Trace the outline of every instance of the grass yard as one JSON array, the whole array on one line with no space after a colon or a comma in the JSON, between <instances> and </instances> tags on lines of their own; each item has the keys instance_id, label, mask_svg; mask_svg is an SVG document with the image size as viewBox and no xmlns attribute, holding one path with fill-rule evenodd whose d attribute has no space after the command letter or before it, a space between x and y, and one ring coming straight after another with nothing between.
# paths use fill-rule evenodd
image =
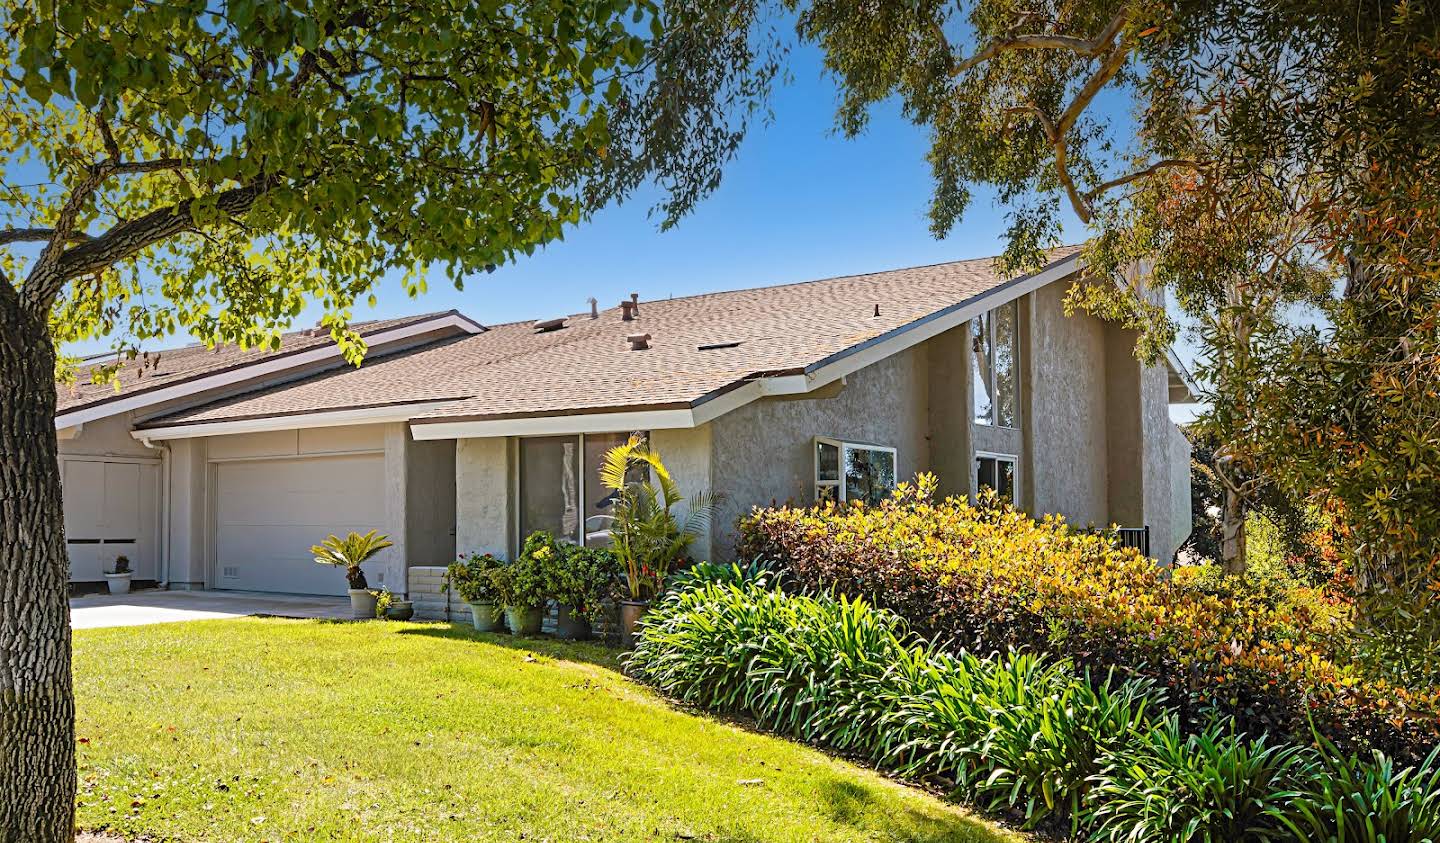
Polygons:
<instances>
[{"instance_id":1,"label":"grass yard","mask_svg":"<svg viewBox=\"0 0 1440 843\"><path fill-rule=\"evenodd\" d=\"M527 840L902 841L997 843L1022 839L941 800L807 748L679 710L617 673L614 652L597 646L482 635L447 625L246 619L76 631L75 638L81 828L161 840L204 841L350 840L413 841Z\"/></svg>"}]
</instances>

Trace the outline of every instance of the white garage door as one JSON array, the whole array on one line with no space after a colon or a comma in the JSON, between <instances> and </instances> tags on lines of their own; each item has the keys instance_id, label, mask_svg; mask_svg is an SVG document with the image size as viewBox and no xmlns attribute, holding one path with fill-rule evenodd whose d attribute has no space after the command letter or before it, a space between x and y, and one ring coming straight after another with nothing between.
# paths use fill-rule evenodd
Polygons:
<instances>
[{"instance_id":1,"label":"white garage door","mask_svg":"<svg viewBox=\"0 0 1440 843\"><path fill-rule=\"evenodd\" d=\"M384 529L384 459L382 454L354 456L217 463L215 584L217 588L307 594L344 595L348 586L342 569L316 564L309 549L329 535ZM374 573L369 571L372 587L378 585Z\"/></svg>"}]
</instances>

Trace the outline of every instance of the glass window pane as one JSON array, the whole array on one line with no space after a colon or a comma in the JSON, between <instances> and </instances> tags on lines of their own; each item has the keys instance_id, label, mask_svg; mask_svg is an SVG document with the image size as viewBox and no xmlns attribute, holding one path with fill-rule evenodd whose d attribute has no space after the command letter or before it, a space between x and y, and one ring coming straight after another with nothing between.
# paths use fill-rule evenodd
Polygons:
<instances>
[{"instance_id":1,"label":"glass window pane","mask_svg":"<svg viewBox=\"0 0 1440 843\"><path fill-rule=\"evenodd\" d=\"M995 370L995 409L998 426L1016 427L1018 391L1018 371L1017 302L1013 301L994 310L995 328L994 366Z\"/></svg>"},{"instance_id":2,"label":"glass window pane","mask_svg":"<svg viewBox=\"0 0 1440 843\"><path fill-rule=\"evenodd\" d=\"M548 530L558 538L576 542L579 537L579 438L574 436L520 438L519 494L520 500L520 541L535 531Z\"/></svg>"},{"instance_id":3,"label":"glass window pane","mask_svg":"<svg viewBox=\"0 0 1440 843\"><path fill-rule=\"evenodd\" d=\"M838 502L838 485L834 484L823 484L816 487L816 504L833 503Z\"/></svg>"},{"instance_id":4,"label":"glass window pane","mask_svg":"<svg viewBox=\"0 0 1440 843\"><path fill-rule=\"evenodd\" d=\"M972 371L971 378L974 387L972 391L974 420L976 424L993 424L993 408L990 392L992 380L991 371L993 350L990 346L989 313L971 320Z\"/></svg>"},{"instance_id":5,"label":"glass window pane","mask_svg":"<svg viewBox=\"0 0 1440 843\"><path fill-rule=\"evenodd\" d=\"M847 501L861 500L868 504L875 504L884 499L895 486L895 456L892 452L858 447L845 446L845 497Z\"/></svg>"},{"instance_id":6,"label":"glass window pane","mask_svg":"<svg viewBox=\"0 0 1440 843\"><path fill-rule=\"evenodd\" d=\"M816 480L820 482L829 481L836 481L840 480L839 469L839 450L836 445L823 442L816 442Z\"/></svg>"},{"instance_id":7,"label":"glass window pane","mask_svg":"<svg viewBox=\"0 0 1440 843\"><path fill-rule=\"evenodd\" d=\"M996 462L993 458L985 457L979 457L977 460L977 488L989 488L994 489L996 484Z\"/></svg>"},{"instance_id":8,"label":"glass window pane","mask_svg":"<svg viewBox=\"0 0 1440 843\"><path fill-rule=\"evenodd\" d=\"M585 434L584 439L584 486L585 502L583 511L585 543L591 546L603 546L610 544L611 536L613 492L600 482L599 472L607 452L626 443L629 438L629 433L606 433L602 434Z\"/></svg>"},{"instance_id":9,"label":"glass window pane","mask_svg":"<svg viewBox=\"0 0 1440 843\"><path fill-rule=\"evenodd\" d=\"M998 482L997 491L1000 495L1008 500L1014 501L1014 493L1015 465L1013 461L1001 460L998 464Z\"/></svg>"}]
</instances>

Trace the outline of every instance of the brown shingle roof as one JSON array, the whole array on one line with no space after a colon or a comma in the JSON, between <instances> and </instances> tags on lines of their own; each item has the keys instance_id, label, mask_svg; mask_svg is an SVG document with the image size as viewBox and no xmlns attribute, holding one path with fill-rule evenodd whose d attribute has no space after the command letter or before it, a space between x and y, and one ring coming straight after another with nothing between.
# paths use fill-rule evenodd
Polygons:
<instances>
[{"instance_id":1,"label":"brown shingle roof","mask_svg":"<svg viewBox=\"0 0 1440 843\"><path fill-rule=\"evenodd\" d=\"M622 321L619 307L603 310L597 320L584 315L569 318L562 329L538 333L533 322L492 325L483 333L367 362L358 369L346 368L153 420L148 426L176 425L444 400L454 403L416 415L417 422L685 406L755 376L798 372L827 358L997 288L1010 280L995 275L992 257L793 284L641 302L638 320ZM651 333L651 349L632 352L625 338L630 333ZM1072 256L1077 248L1052 251L1052 262ZM700 345L739 343L732 347L699 351Z\"/></svg>"},{"instance_id":2,"label":"brown shingle roof","mask_svg":"<svg viewBox=\"0 0 1440 843\"><path fill-rule=\"evenodd\" d=\"M91 373L95 368L114 359L98 360L79 367L73 384L57 384L57 413L63 413L155 390L164 387L332 344L328 330L313 336L308 329L282 333L280 347L275 350L242 349L230 344L211 349L199 344L148 352L151 360L158 354L159 365L142 371L143 357L127 361L119 373L118 386L109 382L93 383ZM448 314L444 313L428 313L380 320L352 323L351 327L363 336L430 320Z\"/></svg>"}]
</instances>

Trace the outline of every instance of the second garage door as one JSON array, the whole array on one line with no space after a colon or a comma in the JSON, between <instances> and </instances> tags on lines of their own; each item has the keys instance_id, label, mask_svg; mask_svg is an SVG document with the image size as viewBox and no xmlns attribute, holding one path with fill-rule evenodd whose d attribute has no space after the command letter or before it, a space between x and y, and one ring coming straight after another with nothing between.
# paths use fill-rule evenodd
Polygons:
<instances>
[{"instance_id":1,"label":"second garage door","mask_svg":"<svg viewBox=\"0 0 1440 843\"><path fill-rule=\"evenodd\" d=\"M348 587L342 569L316 564L309 549L327 536L379 529L385 533L384 458L382 454L352 456L217 463L215 586L219 588L304 594L343 595Z\"/></svg>"}]
</instances>

